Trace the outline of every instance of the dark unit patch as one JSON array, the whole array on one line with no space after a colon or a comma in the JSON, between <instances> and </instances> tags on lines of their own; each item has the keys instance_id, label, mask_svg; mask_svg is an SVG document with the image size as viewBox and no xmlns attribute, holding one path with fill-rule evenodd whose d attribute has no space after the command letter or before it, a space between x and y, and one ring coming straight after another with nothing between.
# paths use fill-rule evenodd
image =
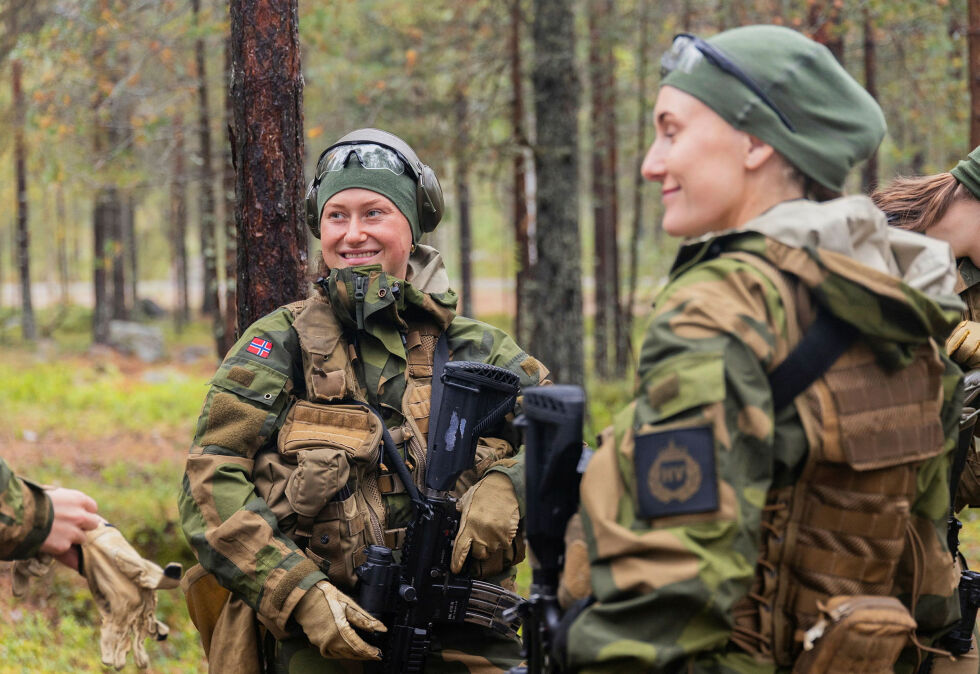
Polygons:
<instances>
[{"instance_id":1,"label":"dark unit patch","mask_svg":"<svg viewBox=\"0 0 980 674\"><path fill-rule=\"evenodd\" d=\"M638 514L646 519L713 511L719 508L716 468L712 431L710 425L694 428L671 430L636 436L634 456L638 498Z\"/></svg>"}]
</instances>

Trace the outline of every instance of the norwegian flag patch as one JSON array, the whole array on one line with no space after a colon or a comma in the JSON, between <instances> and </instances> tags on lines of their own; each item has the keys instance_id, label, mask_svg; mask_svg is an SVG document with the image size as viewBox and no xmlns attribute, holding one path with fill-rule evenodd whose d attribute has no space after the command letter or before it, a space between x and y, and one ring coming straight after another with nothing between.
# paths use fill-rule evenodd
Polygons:
<instances>
[{"instance_id":1,"label":"norwegian flag patch","mask_svg":"<svg viewBox=\"0 0 980 674\"><path fill-rule=\"evenodd\" d=\"M267 358L270 356L273 345L270 341L256 337L251 341L246 350L251 353L257 355L262 358Z\"/></svg>"}]
</instances>

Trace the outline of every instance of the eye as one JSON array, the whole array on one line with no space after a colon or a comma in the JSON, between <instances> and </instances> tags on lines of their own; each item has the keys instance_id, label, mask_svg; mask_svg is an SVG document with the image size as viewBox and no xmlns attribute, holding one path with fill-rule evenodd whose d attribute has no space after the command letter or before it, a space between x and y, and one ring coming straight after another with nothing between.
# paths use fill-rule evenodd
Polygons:
<instances>
[{"instance_id":1,"label":"eye","mask_svg":"<svg viewBox=\"0 0 980 674\"><path fill-rule=\"evenodd\" d=\"M379 217L384 214L383 210L376 208L372 208L365 213L366 217L371 218Z\"/></svg>"},{"instance_id":2,"label":"eye","mask_svg":"<svg viewBox=\"0 0 980 674\"><path fill-rule=\"evenodd\" d=\"M339 211L335 210L333 211L327 211L326 214L327 219L333 221L338 221L346 219L346 213Z\"/></svg>"}]
</instances>

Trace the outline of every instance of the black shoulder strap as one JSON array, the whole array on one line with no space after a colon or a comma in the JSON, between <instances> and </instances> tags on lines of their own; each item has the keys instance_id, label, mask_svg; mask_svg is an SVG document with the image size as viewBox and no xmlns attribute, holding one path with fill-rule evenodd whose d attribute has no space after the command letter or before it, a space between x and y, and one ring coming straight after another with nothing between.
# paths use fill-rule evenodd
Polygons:
<instances>
[{"instance_id":1,"label":"black shoulder strap","mask_svg":"<svg viewBox=\"0 0 980 674\"><path fill-rule=\"evenodd\" d=\"M830 368L833 364L854 342L860 333L855 327L820 307L817 311L817 317L793 350L768 376L773 398L774 410L780 410L790 403Z\"/></svg>"}]
</instances>

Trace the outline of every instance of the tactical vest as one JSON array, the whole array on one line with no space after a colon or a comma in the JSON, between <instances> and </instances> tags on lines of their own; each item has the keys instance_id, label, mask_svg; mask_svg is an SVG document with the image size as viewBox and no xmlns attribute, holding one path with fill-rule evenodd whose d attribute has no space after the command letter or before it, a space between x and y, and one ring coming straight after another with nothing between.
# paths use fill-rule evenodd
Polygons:
<instances>
[{"instance_id":1,"label":"tactical vest","mask_svg":"<svg viewBox=\"0 0 980 674\"><path fill-rule=\"evenodd\" d=\"M257 493L267 501L283 532L294 540L337 587L350 592L356 581L355 568L364 561L364 546L377 543L398 550L404 541L405 528L388 528L385 495L404 492L404 485L381 459L382 421L364 405L365 401L353 366L358 356L346 339L328 301L318 296L287 306L294 317L293 327L299 338L306 394L292 402L278 435L277 450L258 453L252 474ZM389 429L393 440L402 452L417 487L424 483L434 351L441 331L434 323L410 324L405 337L407 383L400 408L405 422ZM459 496L487 467L510 450L491 442L480 442L474 467L459 478L454 495Z\"/></svg>"},{"instance_id":2,"label":"tactical vest","mask_svg":"<svg viewBox=\"0 0 980 674\"><path fill-rule=\"evenodd\" d=\"M913 614L924 569L949 567L949 552L936 539L932 524L910 514L918 473L923 462L943 452L944 435L941 423L943 361L934 342L919 347L911 365L893 373L882 368L869 348L860 338L794 402L808 442L808 455L799 477L792 485L769 490L763 513L761 542L752 591L735 606L732 642L747 652L789 668L799 657L804 635L819 619L818 601L825 607L831 598L844 595L910 596ZM773 367L787 356L815 315L807 288L764 259L745 253L731 253L765 275L778 290L788 317L788 347L774 359Z\"/></svg>"}]
</instances>

